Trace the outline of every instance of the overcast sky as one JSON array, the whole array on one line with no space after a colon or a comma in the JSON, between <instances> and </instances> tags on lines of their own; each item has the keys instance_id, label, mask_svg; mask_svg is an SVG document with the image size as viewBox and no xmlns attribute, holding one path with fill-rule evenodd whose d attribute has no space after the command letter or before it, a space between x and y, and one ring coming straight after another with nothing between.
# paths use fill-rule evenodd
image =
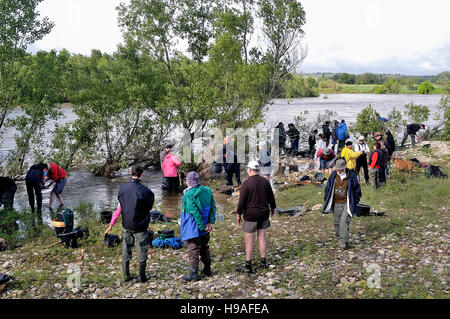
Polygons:
<instances>
[{"instance_id":1,"label":"overcast sky","mask_svg":"<svg viewBox=\"0 0 450 319\"><path fill-rule=\"evenodd\" d=\"M305 0L301 1L306 13L305 37L304 42L308 47L308 55L300 70L306 73L315 72L340 72L361 73L365 72L410 74L415 75L430 75L450 70L450 1L444 0ZM116 45L122 41L121 33L117 25L117 12L115 8L122 0L44 0L38 8L42 16L48 16L56 25L50 34L30 47L30 51L67 48L72 53L89 54L92 48L111 53L116 49ZM254 36L252 41L257 41L258 37Z\"/></svg>"}]
</instances>

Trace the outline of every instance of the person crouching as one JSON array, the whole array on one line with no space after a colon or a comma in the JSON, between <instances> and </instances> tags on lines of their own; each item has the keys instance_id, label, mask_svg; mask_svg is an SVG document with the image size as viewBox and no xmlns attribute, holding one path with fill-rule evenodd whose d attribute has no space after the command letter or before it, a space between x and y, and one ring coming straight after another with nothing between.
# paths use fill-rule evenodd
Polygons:
<instances>
[{"instance_id":1,"label":"person crouching","mask_svg":"<svg viewBox=\"0 0 450 319\"><path fill-rule=\"evenodd\" d=\"M349 248L349 227L351 218L355 212L356 207L359 202L362 195L359 182L354 172L346 168L346 164L344 159L337 160L333 173L330 176L325 189L323 212L325 214L333 212L334 218L334 226L336 237L341 239L343 242L343 247L345 250Z\"/></svg>"},{"instance_id":2,"label":"person crouching","mask_svg":"<svg viewBox=\"0 0 450 319\"><path fill-rule=\"evenodd\" d=\"M206 276L211 276L211 261L209 248L208 244L210 239L210 233L215 222L216 204L211 189L208 187L201 185L200 177L197 172L192 171L187 174L186 183L188 187L184 192L182 199L181 226L181 241L187 241L187 249L189 268L189 274L183 276L184 281L197 281L199 278L198 272L199 264L199 256L204 264L202 273Z\"/></svg>"}]
</instances>

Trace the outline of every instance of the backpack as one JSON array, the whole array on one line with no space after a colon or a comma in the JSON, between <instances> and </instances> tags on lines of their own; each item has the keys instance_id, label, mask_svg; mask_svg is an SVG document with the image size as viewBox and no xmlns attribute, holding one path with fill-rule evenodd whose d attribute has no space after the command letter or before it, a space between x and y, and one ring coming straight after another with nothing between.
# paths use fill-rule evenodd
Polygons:
<instances>
[{"instance_id":1,"label":"backpack","mask_svg":"<svg viewBox=\"0 0 450 319\"><path fill-rule=\"evenodd\" d=\"M337 128L336 133L338 140L344 140L350 137L348 135L347 132L347 127L345 123L340 123Z\"/></svg>"}]
</instances>

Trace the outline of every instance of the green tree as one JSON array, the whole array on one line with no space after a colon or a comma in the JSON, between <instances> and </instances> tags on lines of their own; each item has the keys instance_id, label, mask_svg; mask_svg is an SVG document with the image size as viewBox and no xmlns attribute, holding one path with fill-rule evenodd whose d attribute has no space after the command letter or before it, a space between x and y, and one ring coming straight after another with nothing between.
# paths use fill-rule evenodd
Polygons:
<instances>
[{"instance_id":1,"label":"green tree","mask_svg":"<svg viewBox=\"0 0 450 319\"><path fill-rule=\"evenodd\" d=\"M430 82L426 81L425 81L421 83L420 84L417 89L417 93L420 94L431 94L434 89L434 87Z\"/></svg>"},{"instance_id":2,"label":"green tree","mask_svg":"<svg viewBox=\"0 0 450 319\"><path fill-rule=\"evenodd\" d=\"M16 98L18 81L17 73L21 62L26 55L24 51L29 45L42 38L51 31L53 24L47 18L39 19L40 15L36 8L43 0L2 0L0 3L0 129L1 129L8 113L18 102Z\"/></svg>"},{"instance_id":3,"label":"green tree","mask_svg":"<svg viewBox=\"0 0 450 319\"><path fill-rule=\"evenodd\" d=\"M16 148L12 150L9 156L9 163L8 167L16 174L20 174L23 170L26 158L30 152L34 152L35 159L39 159L47 144L44 139L46 125L50 119L57 120L60 115L60 111L56 104L60 95L60 75L65 66L59 62L56 51L46 52L41 51L34 56L29 56L24 60L18 75L20 86L19 93L19 97L23 114L7 121L7 126L14 127L17 131L15 138Z\"/></svg>"},{"instance_id":4,"label":"green tree","mask_svg":"<svg viewBox=\"0 0 450 319\"><path fill-rule=\"evenodd\" d=\"M263 56L263 61L267 66L270 73L270 78L268 94L269 100L276 96L276 90L284 78L298 66L300 65L306 56L306 50L302 48L300 42L304 34L303 27L305 23L305 12L300 2L295 0L261 0L257 2L259 7L258 16L262 22L262 31L267 43L267 47Z\"/></svg>"},{"instance_id":5,"label":"green tree","mask_svg":"<svg viewBox=\"0 0 450 319\"><path fill-rule=\"evenodd\" d=\"M407 118L410 124L411 123L422 123L428 120L430 112L429 108L427 106L423 105L417 105L412 102L407 104L403 107L405 108L404 114Z\"/></svg>"},{"instance_id":6,"label":"green tree","mask_svg":"<svg viewBox=\"0 0 450 319\"><path fill-rule=\"evenodd\" d=\"M402 117L402 113L399 111L395 109L395 107L389 112L388 117L388 121L386 124L386 130L389 130L392 134L394 138L400 134L404 128L406 124L406 122Z\"/></svg>"},{"instance_id":7,"label":"green tree","mask_svg":"<svg viewBox=\"0 0 450 319\"><path fill-rule=\"evenodd\" d=\"M353 74L343 73L341 74L340 74L338 79L337 81L342 84L355 84L356 78L357 77Z\"/></svg>"},{"instance_id":8,"label":"green tree","mask_svg":"<svg viewBox=\"0 0 450 319\"><path fill-rule=\"evenodd\" d=\"M378 120L379 113L369 104L369 106L361 110L357 115L355 126L352 127L351 130L354 133L358 133L365 136L365 137L369 136L373 136L374 132L378 131L383 132L384 125L382 121Z\"/></svg>"}]
</instances>

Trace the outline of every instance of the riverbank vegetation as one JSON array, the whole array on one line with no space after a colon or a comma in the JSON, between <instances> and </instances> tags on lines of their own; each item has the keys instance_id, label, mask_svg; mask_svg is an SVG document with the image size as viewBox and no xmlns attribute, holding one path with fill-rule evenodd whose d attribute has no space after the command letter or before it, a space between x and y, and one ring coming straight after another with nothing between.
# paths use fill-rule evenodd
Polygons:
<instances>
[{"instance_id":1,"label":"riverbank vegetation","mask_svg":"<svg viewBox=\"0 0 450 319\"><path fill-rule=\"evenodd\" d=\"M317 82L319 89L319 93L360 93L383 94L448 94L450 87L450 72L446 71L433 76L417 76L397 75L379 74L369 73L357 74L341 73L337 74L325 73L305 74L302 76L313 78Z\"/></svg>"},{"instance_id":2,"label":"riverbank vegetation","mask_svg":"<svg viewBox=\"0 0 450 319\"><path fill-rule=\"evenodd\" d=\"M193 1L165 0L133 0L118 7L118 23L122 31L124 40L113 54L107 54L93 49L89 57L64 50L30 54L25 51L27 46L47 35L54 25L46 18L41 18L35 7L43 0L2 1L2 16L0 29L6 33L0 39L1 92L0 101L0 133L9 127L18 130L14 137L17 148L1 160L3 173L17 177L31 164L43 158L61 163L64 168L70 168L78 164L88 164L97 175L107 176L119 169L138 163L149 165L159 163L159 152L163 144L168 142L168 136L176 127L188 130L192 141L195 131L209 126L239 128L250 128L261 122L269 101L282 95L284 82L304 59L307 51L301 45L305 13L299 1L262 0L258 1L238 0ZM63 118L60 104L68 101L73 105L77 120L59 126ZM257 31L264 36L264 47L249 47L250 37ZM309 91L309 81L301 89L297 82L288 92ZM56 122L55 131L44 138L44 132L52 120ZM185 40L188 46L185 53L177 50L177 42ZM18 106L22 115L12 118L6 118Z\"/></svg>"},{"instance_id":3,"label":"riverbank vegetation","mask_svg":"<svg viewBox=\"0 0 450 319\"><path fill-rule=\"evenodd\" d=\"M298 217L276 214L271 220L271 226L268 230L268 261L271 266L252 275L238 273L235 267L244 264L245 250L243 234L230 211L236 208L231 202L222 208L225 220L214 225L210 245L212 260L213 277L203 279L196 283L183 283L181 277L187 270L187 256L185 248L179 250L151 248L149 252L148 270L153 276L148 283L122 283L121 247L108 248L103 245L103 233L108 225L100 224L100 211L93 211L89 204L74 208L77 226L89 228L90 237L79 241L80 247L76 249L64 248L61 244L53 245L57 240L51 227L43 226L40 233L30 233L18 243L22 246L0 253L0 272L12 274L15 278L8 286L2 298L236 298L448 298L449 281L447 245L449 241L449 179L430 179L424 176L424 169L416 168L412 176L407 173L391 173L387 185L374 192L370 186L362 185L362 202L386 215L353 218L350 225L351 250L343 251L334 236L332 216L309 210L304 216ZM323 187L315 185L297 186L277 190L276 199L278 206L284 209L302 204L310 208L323 202ZM421 148L402 151L399 155L408 158L414 157L438 166L448 175L450 143L430 142L432 145L425 154ZM75 267L79 267L80 287L72 287L67 284ZM172 229L179 233L178 224L150 224L151 230ZM374 268L379 266L380 288L371 288ZM134 254L131 264L132 274L137 272L137 254ZM115 227L114 234L121 234L120 221ZM255 247L255 263L258 264L257 251ZM226 196L217 192L214 196Z\"/></svg>"}]
</instances>

